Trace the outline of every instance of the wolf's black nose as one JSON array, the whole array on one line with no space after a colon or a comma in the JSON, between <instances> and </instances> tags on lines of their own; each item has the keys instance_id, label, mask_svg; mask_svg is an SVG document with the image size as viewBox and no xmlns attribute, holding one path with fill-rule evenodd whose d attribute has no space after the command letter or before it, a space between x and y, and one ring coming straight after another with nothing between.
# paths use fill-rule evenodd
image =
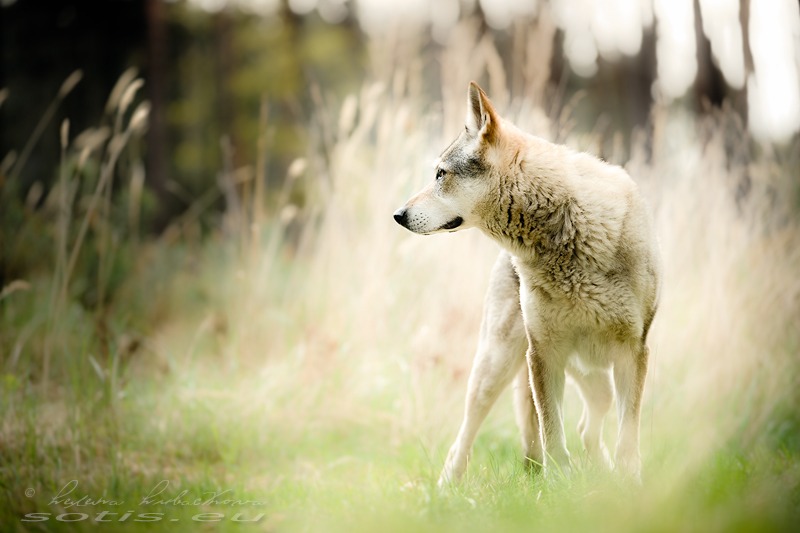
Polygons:
<instances>
[{"instance_id":1,"label":"wolf's black nose","mask_svg":"<svg viewBox=\"0 0 800 533\"><path fill-rule=\"evenodd\" d=\"M406 208L401 208L394 212L393 216L396 222L401 225L405 227L406 226L407 212Z\"/></svg>"}]
</instances>

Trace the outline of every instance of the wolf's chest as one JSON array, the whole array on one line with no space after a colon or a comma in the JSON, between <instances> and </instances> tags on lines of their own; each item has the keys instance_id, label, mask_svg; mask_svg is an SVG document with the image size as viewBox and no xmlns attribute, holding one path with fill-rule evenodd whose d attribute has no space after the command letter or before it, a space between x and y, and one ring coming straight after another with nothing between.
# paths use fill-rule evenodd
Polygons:
<instances>
[{"instance_id":1,"label":"wolf's chest","mask_svg":"<svg viewBox=\"0 0 800 533\"><path fill-rule=\"evenodd\" d=\"M616 283L602 276L576 275L567 282L556 280L537 272L520 269L520 302L527 329L534 335L561 339L568 344L574 344L577 350L581 344L593 344L597 338L607 339L624 338L637 328L637 319L632 310L635 306L631 290L626 284Z\"/></svg>"}]
</instances>

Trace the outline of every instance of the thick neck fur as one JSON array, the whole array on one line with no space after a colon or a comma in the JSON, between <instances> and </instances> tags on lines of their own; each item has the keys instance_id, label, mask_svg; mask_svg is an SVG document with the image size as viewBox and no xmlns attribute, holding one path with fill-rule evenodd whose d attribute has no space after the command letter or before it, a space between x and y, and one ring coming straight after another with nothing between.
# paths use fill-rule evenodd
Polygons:
<instances>
[{"instance_id":1,"label":"thick neck fur","mask_svg":"<svg viewBox=\"0 0 800 533\"><path fill-rule=\"evenodd\" d=\"M561 182L562 170L554 167L555 161L551 156L545 158L545 151L538 150L536 144L531 145L529 139L511 138L506 146L497 147L498 152L513 155L508 161L496 161L491 179L497 186L496 192L480 209L486 210L484 231L523 262L536 262L540 267L571 260L576 250L577 242L576 228L571 222L579 207L565 182ZM547 149L550 154L554 145L548 145Z\"/></svg>"}]
</instances>

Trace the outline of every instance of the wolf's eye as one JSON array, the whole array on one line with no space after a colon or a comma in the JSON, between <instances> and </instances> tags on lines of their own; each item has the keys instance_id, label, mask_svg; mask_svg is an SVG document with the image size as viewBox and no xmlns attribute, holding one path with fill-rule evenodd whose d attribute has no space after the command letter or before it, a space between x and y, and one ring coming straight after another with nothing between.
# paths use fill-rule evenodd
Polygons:
<instances>
[{"instance_id":1,"label":"wolf's eye","mask_svg":"<svg viewBox=\"0 0 800 533\"><path fill-rule=\"evenodd\" d=\"M445 174L445 170L441 168L438 168L436 172L436 178L437 180L441 180L444 176Z\"/></svg>"}]
</instances>

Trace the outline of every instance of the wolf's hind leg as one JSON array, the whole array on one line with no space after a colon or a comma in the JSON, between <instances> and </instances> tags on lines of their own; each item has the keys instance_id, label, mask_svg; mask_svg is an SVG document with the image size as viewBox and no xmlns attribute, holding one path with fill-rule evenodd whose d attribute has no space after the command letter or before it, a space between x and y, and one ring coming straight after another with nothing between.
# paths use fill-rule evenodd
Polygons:
<instances>
[{"instance_id":1,"label":"wolf's hind leg","mask_svg":"<svg viewBox=\"0 0 800 533\"><path fill-rule=\"evenodd\" d=\"M475 437L480 426L501 392L509 383L522 364L527 343L525 335L519 302L519 282L507 254L501 254L496 263L491 276L484 309L480 338L469 379L463 420L458 435L449 452L439 480L440 487L448 483L458 481L464 473Z\"/></svg>"},{"instance_id":2,"label":"wolf's hind leg","mask_svg":"<svg viewBox=\"0 0 800 533\"><path fill-rule=\"evenodd\" d=\"M526 467L535 471L539 470L543 463L543 449L540 435L538 418L531 388L527 365L522 365L514 379L514 400L516 420L520 430L524 457Z\"/></svg>"},{"instance_id":3,"label":"wolf's hind leg","mask_svg":"<svg viewBox=\"0 0 800 533\"><path fill-rule=\"evenodd\" d=\"M630 353L618 358L614 365L614 381L616 393L619 424L619 431L615 459L616 467L626 474L637 480L641 481L641 462L639 448L640 412L649 354L647 346L643 344L638 347L630 350Z\"/></svg>"},{"instance_id":4,"label":"wolf's hind leg","mask_svg":"<svg viewBox=\"0 0 800 533\"><path fill-rule=\"evenodd\" d=\"M593 370L585 373L580 370L568 366L568 374L576 384L584 403L583 412L578 428L584 448L591 460L610 468L612 465L608 451L603 441L603 431L604 417L610 408L613 401L613 387L610 370Z\"/></svg>"},{"instance_id":5,"label":"wolf's hind leg","mask_svg":"<svg viewBox=\"0 0 800 533\"><path fill-rule=\"evenodd\" d=\"M439 480L439 486L459 480L464 473L475 437L480 426L501 392L508 384L523 361L521 353L510 351L504 344L488 342L482 339L474 361L468 384L464 416L458 435L449 452Z\"/></svg>"}]
</instances>

